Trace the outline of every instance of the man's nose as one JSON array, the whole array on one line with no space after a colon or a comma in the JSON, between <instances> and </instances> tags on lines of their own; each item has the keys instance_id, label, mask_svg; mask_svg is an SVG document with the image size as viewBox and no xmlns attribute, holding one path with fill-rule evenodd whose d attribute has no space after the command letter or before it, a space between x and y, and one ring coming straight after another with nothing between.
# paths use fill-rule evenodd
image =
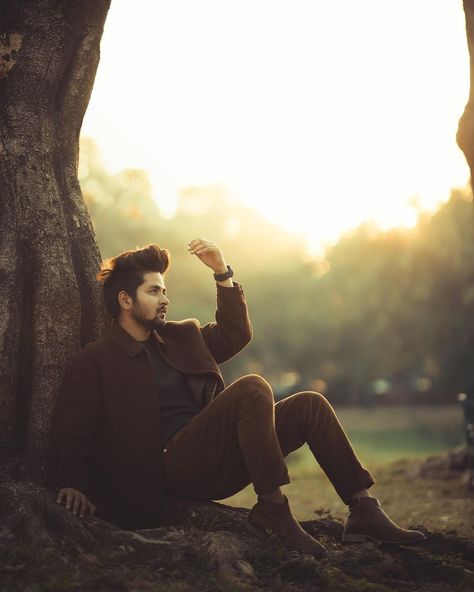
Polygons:
<instances>
[{"instance_id":1,"label":"man's nose","mask_svg":"<svg viewBox=\"0 0 474 592\"><path fill-rule=\"evenodd\" d=\"M170 301L167 296L166 297L163 293L162 295L162 299L161 300L162 304L164 304L168 305Z\"/></svg>"}]
</instances>

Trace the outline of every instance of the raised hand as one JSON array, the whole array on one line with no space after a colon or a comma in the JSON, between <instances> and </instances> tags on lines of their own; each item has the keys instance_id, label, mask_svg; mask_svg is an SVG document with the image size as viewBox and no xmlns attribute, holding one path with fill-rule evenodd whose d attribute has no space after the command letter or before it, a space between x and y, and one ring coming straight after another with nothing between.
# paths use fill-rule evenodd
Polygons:
<instances>
[{"instance_id":1,"label":"raised hand","mask_svg":"<svg viewBox=\"0 0 474 592\"><path fill-rule=\"evenodd\" d=\"M201 238L197 238L187 243L188 252L197 256L204 264L212 269L216 273L225 273L227 270L226 264L222 253L219 247L215 242Z\"/></svg>"}]
</instances>

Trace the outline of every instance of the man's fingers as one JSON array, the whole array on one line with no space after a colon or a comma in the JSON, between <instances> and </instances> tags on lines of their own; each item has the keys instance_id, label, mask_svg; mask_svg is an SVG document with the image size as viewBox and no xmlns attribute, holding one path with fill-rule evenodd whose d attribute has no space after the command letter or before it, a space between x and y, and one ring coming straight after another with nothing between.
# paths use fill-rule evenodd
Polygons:
<instances>
[{"instance_id":1,"label":"man's fingers","mask_svg":"<svg viewBox=\"0 0 474 592\"><path fill-rule=\"evenodd\" d=\"M67 506L68 499L68 495L72 495L72 490L71 490L67 488L61 488L58 494L57 501L59 503L63 503Z\"/></svg>"},{"instance_id":2,"label":"man's fingers","mask_svg":"<svg viewBox=\"0 0 474 592\"><path fill-rule=\"evenodd\" d=\"M199 243L200 242L210 242L200 237L196 237L198 238L193 239L188 242L188 245L192 247Z\"/></svg>"},{"instance_id":3,"label":"man's fingers","mask_svg":"<svg viewBox=\"0 0 474 592\"><path fill-rule=\"evenodd\" d=\"M83 493L81 497L80 513L80 517L82 518L86 512L88 508L88 503L89 503L87 498Z\"/></svg>"},{"instance_id":4,"label":"man's fingers","mask_svg":"<svg viewBox=\"0 0 474 592\"><path fill-rule=\"evenodd\" d=\"M190 241L187 243L188 249L188 250L192 250L193 249L200 244L202 239L198 238L199 239L194 239Z\"/></svg>"},{"instance_id":5,"label":"man's fingers","mask_svg":"<svg viewBox=\"0 0 474 592\"><path fill-rule=\"evenodd\" d=\"M208 244L203 242L193 246L192 248L189 248L189 253L192 254L200 254L206 252L217 252L218 248L217 246L213 244Z\"/></svg>"},{"instance_id":6,"label":"man's fingers","mask_svg":"<svg viewBox=\"0 0 474 592\"><path fill-rule=\"evenodd\" d=\"M195 250L198 247L207 247L216 248L217 246L213 241L205 240L207 239L198 238L196 239L192 239L194 240L188 242L188 250L191 251Z\"/></svg>"},{"instance_id":7,"label":"man's fingers","mask_svg":"<svg viewBox=\"0 0 474 592\"><path fill-rule=\"evenodd\" d=\"M73 501L74 497L74 495L73 491L69 490L68 489L66 496L66 507L68 510L71 509L71 505Z\"/></svg>"},{"instance_id":8,"label":"man's fingers","mask_svg":"<svg viewBox=\"0 0 474 592\"><path fill-rule=\"evenodd\" d=\"M204 246L205 246L201 240L195 240L197 241L192 241L192 242L188 244L188 251L192 254L194 254L195 250Z\"/></svg>"},{"instance_id":9,"label":"man's fingers","mask_svg":"<svg viewBox=\"0 0 474 592\"><path fill-rule=\"evenodd\" d=\"M195 255L200 255L211 251L205 247L201 248L197 248L191 251L190 250L190 254Z\"/></svg>"},{"instance_id":10,"label":"man's fingers","mask_svg":"<svg viewBox=\"0 0 474 592\"><path fill-rule=\"evenodd\" d=\"M92 513L96 511L96 507L89 501L86 495L79 491L72 488L63 488L58 492L57 502L60 503L65 500L66 508L76 515L80 515L81 519L85 514L89 509Z\"/></svg>"},{"instance_id":11,"label":"man's fingers","mask_svg":"<svg viewBox=\"0 0 474 592\"><path fill-rule=\"evenodd\" d=\"M81 498L81 494L75 493L74 498L73 506L72 510L74 514L77 514L81 505L82 500Z\"/></svg>"},{"instance_id":12,"label":"man's fingers","mask_svg":"<svg viewBox=\"0 0 474 592\"><path fill-rule=\"evenodd\" d=\"M198 247L191 253L198 255L211 251L212 250L207 247Z\"/></svg>"}]
</instances>

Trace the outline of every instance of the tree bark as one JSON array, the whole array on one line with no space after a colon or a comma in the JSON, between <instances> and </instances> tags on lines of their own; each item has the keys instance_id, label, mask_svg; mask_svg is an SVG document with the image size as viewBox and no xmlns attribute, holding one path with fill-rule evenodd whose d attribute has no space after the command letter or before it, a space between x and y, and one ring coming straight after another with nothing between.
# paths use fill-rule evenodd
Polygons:
<instances>
[{"instance_id":1,"label":"tree bark","mask_svg":"<svg viewBox=\"0 0 474 592\"><path fill-rule=\"evenodd\" d=\"M470 60L470 89L468 101L459 122L456 140L458 145L465 155L470 170L471 186L473 182L474 162L474 0L463 0L466 25L466 32L467 42Z\"/></svg>"},{"instance_id":2,"label":"tree bark","mask_svg":"<svg viewBox=\"0 0 474 592\"><path fill-rule=\"evenodd\" d=\"M110 0L29 0L3 0L0 4L0 297L0 468L2 476L44 482L46 475L46 461L51 412L65 367L76 352L88 342L101 334L106 319L99 290L94 281L100 263L100 254L78 181L77 174L80 129L92 89L99 58L99 45Z\"/></svg>"}]
</instances>

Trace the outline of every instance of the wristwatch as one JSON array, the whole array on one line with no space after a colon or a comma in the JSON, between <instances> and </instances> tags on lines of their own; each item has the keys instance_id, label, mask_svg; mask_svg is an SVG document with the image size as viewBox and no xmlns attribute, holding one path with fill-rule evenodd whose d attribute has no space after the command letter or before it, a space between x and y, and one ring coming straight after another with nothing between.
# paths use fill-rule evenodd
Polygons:
<instances>
[{"instance_id":1,"label":"wristwatch","mask_svg":"<svg viewBox=\"0 0 474 592\"><path fill-rule=\"evenodd\" d=\"M226 266L228 271L220 274L214 273L213 275L215 280L219 282L224 281L230 278L234 275L234 270L233 272L232 268L228 265Z\"/></svg>"}]
</instances>

